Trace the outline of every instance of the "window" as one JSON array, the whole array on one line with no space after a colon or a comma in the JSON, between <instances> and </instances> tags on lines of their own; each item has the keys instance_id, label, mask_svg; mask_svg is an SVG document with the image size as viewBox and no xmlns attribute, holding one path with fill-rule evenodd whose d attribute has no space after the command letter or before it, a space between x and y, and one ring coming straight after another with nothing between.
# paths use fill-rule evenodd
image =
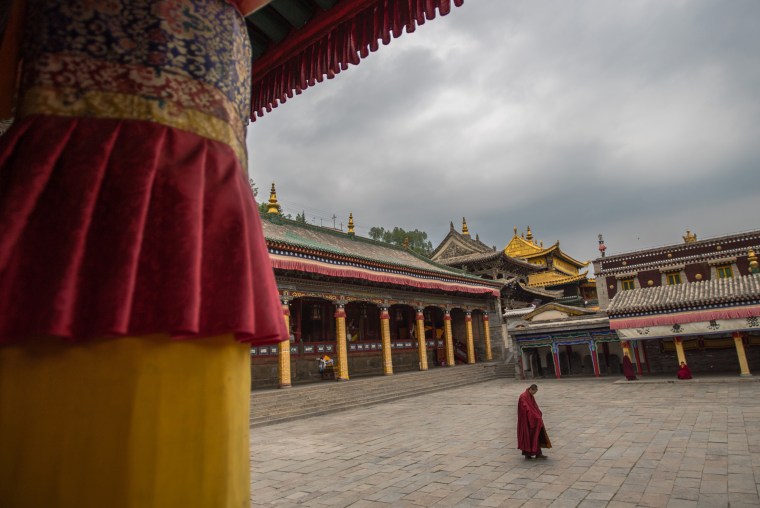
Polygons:
<instances>
[{"instance_id":1,"label":"window","mask_svg":"<svg viewBox=\"0 0 760 508\"><path fill-rule=\"evenodd\" d=\"M680 284L681 282L680 273L675 272L677 273L671 273L667 274L667 284L669 285L673 285Z\"/></svg>"},{"instance_id":2,"label":"window","mask_svg":"<svg viewBox=\"0 0 760 508\"><path fill-rule=\"evenodd\" d=\"M733 277L731 265L721 265L723 266L718 266L716 267L717 277L722 279L723 278L731 278Z\"/></svg>"},{"instance_id":3,"label":"window","mask_svg":"<svg viewBox=\"0 0 760 508\"><path fill-rule=\"evenodd\" d=\"M630 279L625 279L621 280L621 286L622 290L630 290L634 289L634 279L632 278L628 278Z\"/></svg>"}]
</instances>

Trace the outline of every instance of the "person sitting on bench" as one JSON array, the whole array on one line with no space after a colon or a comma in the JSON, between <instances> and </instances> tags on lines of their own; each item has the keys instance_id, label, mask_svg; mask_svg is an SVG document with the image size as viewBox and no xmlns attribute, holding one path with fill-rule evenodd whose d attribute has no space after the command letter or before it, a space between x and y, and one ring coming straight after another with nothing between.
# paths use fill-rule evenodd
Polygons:
<instances>
[{"instance_id":1,"label":"person sitting on bench","mask_svg":"<svg viewBox=\"0 0 760 508\"><path fill-rule=\"evenodd\" d=\"M334 361L328 355L324 354L317 359L318 362L320 375L322 379L325 379L326 375L327 368L328 366L332 367L334 365Z\"/></svg>"}]
</instances>

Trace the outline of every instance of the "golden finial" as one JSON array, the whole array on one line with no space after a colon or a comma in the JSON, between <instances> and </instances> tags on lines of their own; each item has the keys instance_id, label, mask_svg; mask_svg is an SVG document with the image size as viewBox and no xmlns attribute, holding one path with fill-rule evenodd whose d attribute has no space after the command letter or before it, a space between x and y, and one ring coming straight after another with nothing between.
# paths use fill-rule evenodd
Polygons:
<instances>
[{"instance_id":1,"label":"golden finial","mask_svg":"<svg viewBox=\"0 0 760 508\"><path fill-rule=\"evenodd\" d=\"M270 197L268 203L267 214L281 214L281 207L278 202L277 197L275 186L275 184L273 181L270 192Z\"/></svg>"},{"instance_id":2,"label":"golden finial","mask_svg":"<svg viewBox=\"0 0 760 508\"><path fill-rule=\"evenodd\" d=\"M404 238L403 245L404 248L409 249L409 247L410 245L408 236Z\"/></svg>"},{"instance_id":3,"label":"golden finial","mask_svg":"<svg viewBox=\"0 0 760 508\"><path fill-rule=\"evenodd\" d=\"M527 229L527 234L526 239L530 241L531 240L533 240L533 235L530 227L528 224Z\"/></svg>"},{"instance_id":4,"label":"golden finial","mask_svg":"<svg viewBox=\"0 0 760 508\"><path fill-rule=\"evenodd\" d=\"M543 241L540 241L540 247L543 248Z\"/></svg>"},{"instance_id":5,"label":"golden finial","mask_svg":"<svg viewBox=\"0 0 760 508\"><path fill-rule=\"evenodd\" d=\"M352 213L350 213L349 216L347 233L349 234L353 234L355 233L354 229L355 227Z\"/></svg>"},{"instance_id":6,"label":"golden finial","mask_svg":"<svg viewBox=\"0 0 760 508\"><path fill-rule=\"evenodd\" d=\"M469 236L469 232L465 217L463 217L462 234L468 236Z\"/></svg>"},{"instance_id":7,"label":"golden finial","mask_svg":"<svg viewBox=\"0 0 760 508\"><path fill-rule=\"evenodd\" d=\"M515 236L517 236L517 227L515 226L513 227L514 235Z\"/></svg>"},{"instance_id":8,"label":"golden finial","mask_svg":"<svg viewBox=\"0 0 760 508\"><path fill-rule=\"evenodd\" d=\"M685 243L692 243L697 241L697 236L689 230L686 230L686 235L682 237Z\"/></svg>"},{"instance_id":9,"label":"golden finial","mask_svg":"<svg viewBox=\"0 0 760 508\"><path fill-rule=\"evenodd\" d=\"M756 254L753 249L749 249L748 254L749 267L751 273L760 273L760 267L758 263L758 259Z\"/></svg>"}]
</instances>

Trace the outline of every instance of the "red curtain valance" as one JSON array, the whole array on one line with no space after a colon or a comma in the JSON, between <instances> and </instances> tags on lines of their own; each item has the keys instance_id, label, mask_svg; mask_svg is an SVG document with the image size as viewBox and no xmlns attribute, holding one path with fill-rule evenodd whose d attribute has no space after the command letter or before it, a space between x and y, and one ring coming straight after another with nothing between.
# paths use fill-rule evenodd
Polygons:
<instances>
[{"instance_id":1,"label":"red curtain valance","mask_svg":"<svg viewBox=\"0 0 760 508\"><path fill-rule=\"evenodd\" d=\"M277 46L252 63L252 119L263 114L314 84L323 80L325 76L329 79L348 67L348 63L358 64L360 60L378 49L380 40L385 45L402 34L404 27L409 34L419 25L435 17L437 9L441 15L449 14L452 2L455 6L461 6L465 0L344 0L331 9L316 16L303 28L291 34Z\"/></svg>"}]
</instances>

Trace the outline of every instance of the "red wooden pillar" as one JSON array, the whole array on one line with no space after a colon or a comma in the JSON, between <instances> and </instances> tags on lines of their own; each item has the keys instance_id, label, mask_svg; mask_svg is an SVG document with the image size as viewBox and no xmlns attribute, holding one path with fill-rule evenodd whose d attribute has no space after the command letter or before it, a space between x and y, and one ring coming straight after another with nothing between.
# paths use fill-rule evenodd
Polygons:
<instances>
[{"instance_id":1,"label":"red wooden pillar","mask_svg":"<svg viewBox=\"0 0 760 508\"><path fill-rule=\"evenodd\" d=\"M596 345L593 339L590 340L588 345L592 362L595 377L600 377L600 373L599 362L597 353L596 349Z\"/></svg>"},{"instance_id":2,"label":"red wooden pillar","mask_svg":"<svg viewBox=\"0 0 760 508\"><path fill-rule=\"evenodd\" d=\"M559 361L558 345L554 342L551 347L554 360L555 372L556 378L559 379L561 378L561 373Z\"/></svg>"},{"instance_id":3,"label":"red wooden pillar","mask_svg":"<svg viewBox=\"0 0 760 508\"><path fill-rule=\"evenodd\" d=\"M639 347L639 341L631 341L632 344L634 348L635 355L638 375L642 375L643 373L640 356Z\"/></svg>"},{"instance_id":4,"label":"red wooden pillar","mask_svg":"<svg viewBox=\"0 0 760 508\"><path fill-rule=\"evenodd\" d=\"M648 358L647 349L644 342L642 340L641 344L643 345L643 355L646 366L647 372L649 374L651 374L650 365L648 361Z\"/></svg>"}]
</instances>

